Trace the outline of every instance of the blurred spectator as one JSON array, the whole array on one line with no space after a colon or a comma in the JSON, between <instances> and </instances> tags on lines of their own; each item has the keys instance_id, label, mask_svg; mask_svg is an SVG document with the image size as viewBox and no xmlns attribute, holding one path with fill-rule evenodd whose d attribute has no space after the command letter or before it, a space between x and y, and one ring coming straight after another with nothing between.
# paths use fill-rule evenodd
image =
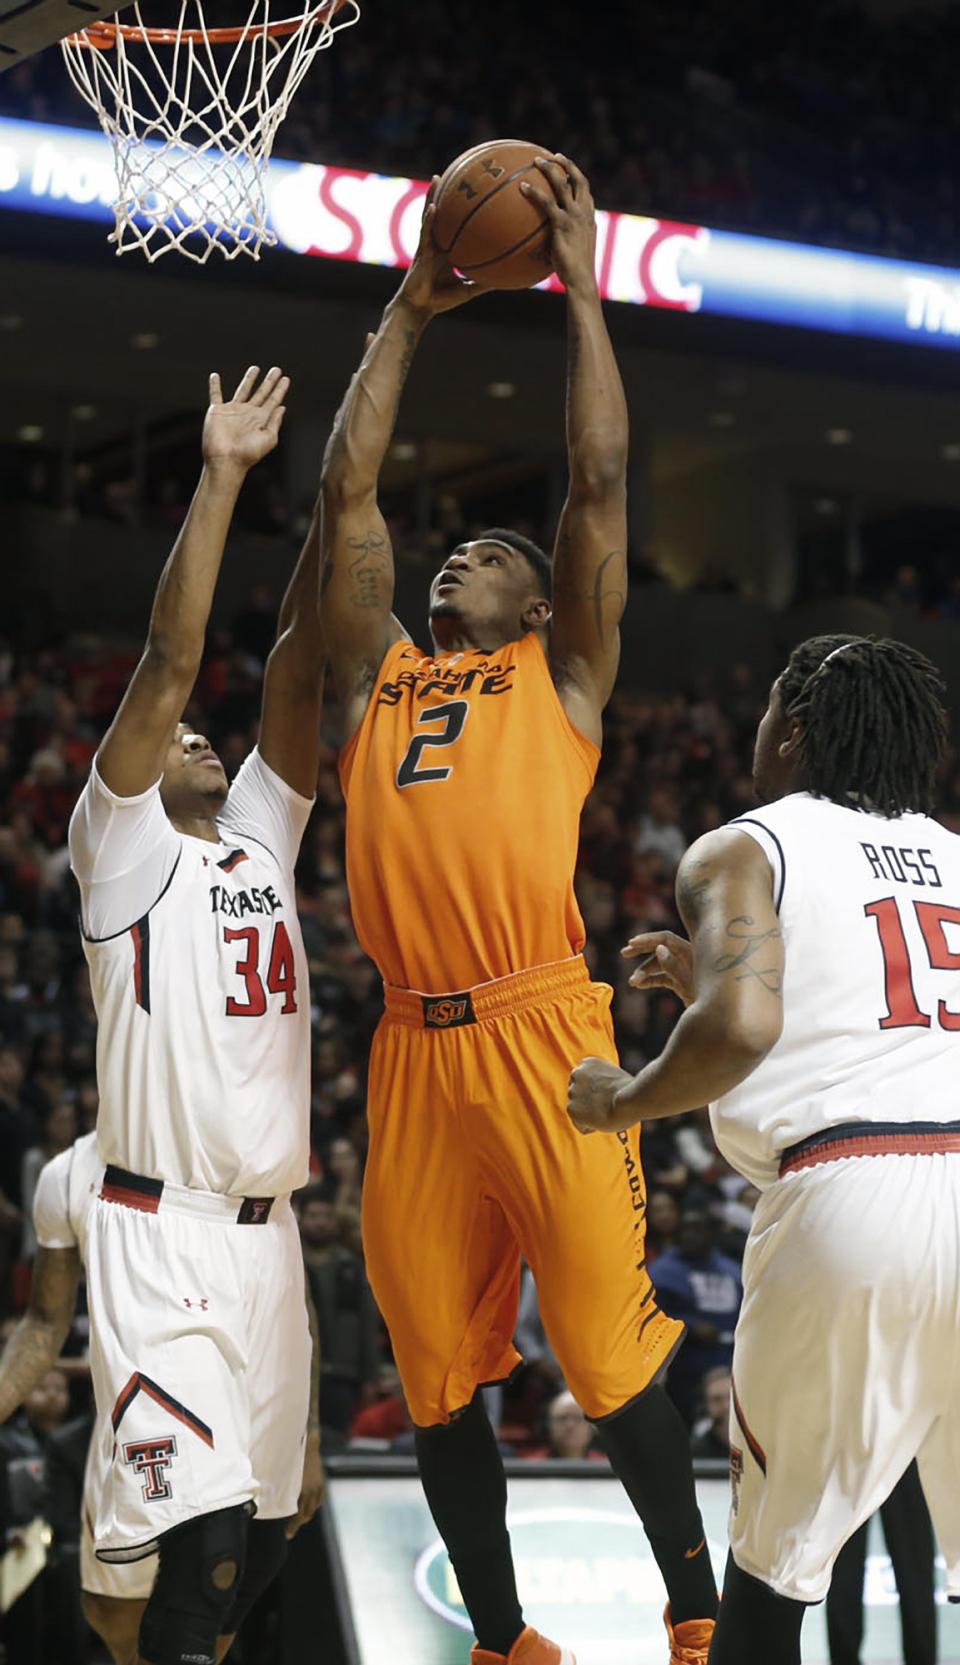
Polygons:
<instances>
[{"instance_id":1,"label":"blurred spectator","mask_svg":"<svg viewBox=\"0 0 960 1665\"><path fill-rule=\"evenodd\" d=\"M706 1372L701 1387L704 1416L695 1424L691 1440L691 1453L696 1458L729 1459L729 1425L731 1394L731 1372L727 1366L718 1366Z\"/></svg>"},{"instance_id":2,"label":"blurred spectator","mask_svg":"<svg viewBox=\"0 0 960 1665\"><path fill-rule=\"evenodd\" d=\"M391 1363L381 1367L377 1384L369 1403L355 1412L349 1429L351 1443L361 1441L385 1442L391 1445L407 1435L412 1435L413 1426L396 1366Z\"/></svg>"},{"instance_id":3,"label":"blurred spectator","mask_svg":"<svg viewBox=\"0 0 960 1665\"><path fill-rule=\"evenodd\" d=\"M687 1323L687 1334L668 1370L667 1391L691 1426L700 1402L701 1385L707 1371L721 1365L729 1368L732 1362L733 1336L742 1297L741 1272L737 1263L711 1246L710 1222L702 1211L686 1210L681 1217L678 1246L666 1249L654 1262L651 1273L659 1304L666 1313Z\"/></svg>"},{"instance_id":4,"label":"blurred spectator","mask_svg":"<svg viewBox=\"0 0 960 1665\"><path fill-rule=\"evenodd\" d=\"M648 1269L665 1250L676 1246L680 1223L680 1210L675 1197L671 1192L660 1186L648 1191L645 1221L646 1225L645 1250Z\"/></svg>"},{"instance_id":5,"label":"blurred spectator","mask_svg":"<svg viewBox=\"0 0 960 1665\"><path fill-rule=\"evenodd\" d=\"M309 1186L299 1197L300 1230L306 1269L318 1323L321 1356L320 1423L342 1435L347 1434L357 1405L371 1400L376 1392L380 1352L380 1321L361 1260L341 1243L334 1201L326 1186Z\"/></svg>"},{"instance_id":6,"label":"blurred spectator","mask_svg":"<svg viewBox=\"0 0 960 1665\"><path fill-rule=\"evenodd\" d=\"M572 1460L593 1459L606 1462L604 1452L593 1448L594 1429L570 1391L564 1390L549 1402L546 1415L547 1443L524 1451L523 1456L528 1459L558 1458Z\"/></svg>"}]
</instances>

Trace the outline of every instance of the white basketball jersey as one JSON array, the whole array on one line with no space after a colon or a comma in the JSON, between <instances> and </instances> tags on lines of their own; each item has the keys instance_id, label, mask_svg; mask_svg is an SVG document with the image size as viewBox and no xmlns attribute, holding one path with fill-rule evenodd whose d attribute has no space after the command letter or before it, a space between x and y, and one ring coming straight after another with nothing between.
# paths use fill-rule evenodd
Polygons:
<instances>
[{"instance_id":1,"label":"white basketball jersey","mask_svg":"<svg viewBox=\"0 0 960 1665\"><path fill-rule=\"evenodd\" d=\"M745 1082L710 1107L717 1146L732 1165L762 1189L777 1177L780 1153L798 1141L843 1122L940 1122L960 1119L960 838L926 816L912 813L892 820L803 794L794 794L729 824L755 838L769 857L784 944L783 1031L774 1048Z\"/></svg>"},{"instance_id":2,"label":"white basketball jersey","mask_svg":"<svg viewBox=\"0 0 960 1665\"><path fill-rule=\"evenodd\" d=\"M295 900L293 864L311 805L283 782L254 750L240 769L218 821L219 844L180 834L169 824L156 786L136 799L117 799L93 769L70 824L71 859L82 889L84 942L98 1017L99 1151L102 1162L190 1188L242 1196L284 1195L304 1183L308 1173L310 988Z\"/></svg>"},{"instance_id":3,"label":"white basketball jersey","mask_svg":"<svg viewBox=\"0 0 960 1665\"><path fill-rule=\"evenodd\" d=\"M98 1155L95 1132L80 1137L72 1145L45 1164L40 1173L34 1197L33 1216L38 1243L44 1248L57 1250L78 1247L81 1259L85 1262L88 1224L95 1197L99 1190L104 1166Z\"/></svg>"}]
</instances>

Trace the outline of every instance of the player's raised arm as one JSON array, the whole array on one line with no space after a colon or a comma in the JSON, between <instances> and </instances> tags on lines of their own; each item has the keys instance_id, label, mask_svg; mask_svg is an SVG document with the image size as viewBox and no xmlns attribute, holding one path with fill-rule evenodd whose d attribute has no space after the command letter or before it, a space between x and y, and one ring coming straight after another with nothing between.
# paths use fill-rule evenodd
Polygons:
<instances>
[{"instance_id":1,"label":"player's raised arm","mask_svg":"<svg viewBox=\"0 0 960 1665\"><path fill-rule=\"evenodd\" d=\"M314 512L304 545L280 607L277 639L265 666L259 745L262 758L291 788L308 799L316 792L319 757L319 733L325 662L317 599L320 552L320 507Z\"/></svg>"},{"instance_id":2,"label":"player's raised arm","mask_svg":"<svg viewBox=\"0 0 960 1665\"><path fill-rule=\"evenodd\" d=\"M567 290L567 434L569 485L555 546L550 653L554 676L565 707L579 729L600 743L601 713L613 689L619 661L619 625L626 599L626 475L628 444L628 416L623 387L606 326L596 280L594 206L587 178L568 158L541 161L542 185L526 183L521 187L548 212L553 227L552 250L555 267Z\"/></svg>"},{"instance_id":3,"label":"player's raised arm","mask_svg":"<svg viewBox=\"0 0 960 1665\"><path fill-rule=\"evenodd\" d=\"M172 732L193 687L202 657L204 638L229 526L240 489L249 469L275 447L284 413L283 401L290 382L275 367L258 383L259 369L249 368L230 400L224 402L218 374L210 376L210 403L203 430L203 472L187 517L158 584L145 651L98 753L98 770L107 787L119 797L130 798L146 791L160 779Z\"/></svg>"},{"instance_id":4,"label":"player's raised arm","mask_svg":"<svg viewBox=\"0 0 960 1665\"><path fill-rule=\"evenodd\" d=\"M581 1131L620 1131L643 1121L686 1112L716 1100L746 1079L776 1043L782 1030L783 942L773 899L770 868L762 848L746 833L722 828L699 839L684 856L677 875L677 902L693 946L693 1000L679 1019L661 1055L634 1077L599 1059L587 1059L572 1073L568 1112Z\"/></svg>"},{"instance_id":5,"label":"player's raised arm","mask_svg":"<svg viewBox=\"0 0 960 1665\"><path fill-rule=\"evenodd\" d=\"M322 554L320 617L344 718L344 739L360 725L383 655L404 633L392 613L395 574L391 542L377 500L378 477L394 429L400 396L423 330L434 315L469 300L476 288L459 278L432 243L434 182L427 200L418 252L394 299L390 303L339 408L324 459L321 488Z\"/></svg>"},{"instance_id":6,"label":"player's raised arm","mask_svg":"<svg viewBox=\"0 0 960 1665\"><path fill-rule=\"evenodd\" d=\"M53 1249L40 1247L35 1258L29 1303L26 1312L17 1325L0 1359L0 1423L5 1422L39 1384L58 1358L72 1322L80 1274L80 1256L77 1248Z\"/></svg>"}]
</instances>

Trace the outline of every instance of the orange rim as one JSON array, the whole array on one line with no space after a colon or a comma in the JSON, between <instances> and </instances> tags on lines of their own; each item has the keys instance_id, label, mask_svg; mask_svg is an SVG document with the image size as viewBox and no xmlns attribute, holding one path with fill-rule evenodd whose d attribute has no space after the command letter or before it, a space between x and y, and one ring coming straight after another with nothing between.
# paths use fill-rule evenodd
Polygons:
<instances>
[{"instance_id":1,"label":"orange rim","mask_svg":"<svg viewBox=\"0 0 960 1665\"><path fill-rule=\"evenodd\" d=\"M333 16L343 4L345 0L328 0L308 16L279 20L265 25L220 27L207 30L144 27L103 21L94 23L69 37L70 44L106 51L116 46L118 37L134 42L138 41L164 45L175 45L186 40L197 43L230 44L266 36L272 38L286 36Z\"/></svg>"}]
</instances>

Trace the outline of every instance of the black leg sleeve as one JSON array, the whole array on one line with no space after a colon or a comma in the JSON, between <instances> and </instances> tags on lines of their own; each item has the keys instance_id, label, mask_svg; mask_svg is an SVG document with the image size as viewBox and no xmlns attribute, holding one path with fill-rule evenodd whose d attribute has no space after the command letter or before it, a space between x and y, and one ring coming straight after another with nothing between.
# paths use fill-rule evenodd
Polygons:
<instances>
[{"instance_id":1,"label":"black leg sleeve","mask_svg":"<svg viewBox=\"0 0 960 1665\"><path fill-rule=\"evenodd\" d=\"M656 1385L618 1414L597 1424L597 1434L645 1529L668 1591L673 1623L714 1617L717 1610L717 1590L695 1492L688 1431L679 1413L662 1388Z\"/></svg>"},{"instance_id":2,"label":"black leg sleeve","mask_svg":"<svg viewBox=\"0 0 960 1665\"><path fill-rule=\"evenodd\" d=\"M416 1429L415 1440L422 1484L433 1519L449 1553L480 1647L506 1656L524 1626L517 1592L509 1537L506 1526L506 1481L496 1440L478 1392L467 1409L448 1424Z\"/></svg>"},{"instance_id":3,"label":"black leg sleeve","mask_svg":"<svg viewBox=\"0 0 960 1665\"><path fill-rule=\"evenodd\" d=\"M881 1511L884 1536L891 1559L900 1600L900 1611L905 1665L937 1665L937 1623L934 1584L934 1542L932 1526L915 1461L909 1467Z\"/></svg>"},{"instance_id":4,"label":"black leg sleeve","mask_svg":"<svg viewBox=\"0 0 960 1665\"><path fill-rule=\"evenodd\" d=\"M826 1617L831 1665L860 1665L860 1652L863 1634L863 1592L868 1523L865 1523L843 1546L834 1563L831 1585L826 1601Z\"/></svg>"},{"instance_id":5,"label":"black leg sleeve","mask_svg":"<svg viewBox=\"0 0 960 1665\"><path fill-rule=\"evenodd\" d=\"M730 1554L728 1559L720 1608L709 1657L709 1665L801 1665L800 1637L805 1605L779 1596L765 1585L739 1569Z\"/></svg>"}]
</instances>

